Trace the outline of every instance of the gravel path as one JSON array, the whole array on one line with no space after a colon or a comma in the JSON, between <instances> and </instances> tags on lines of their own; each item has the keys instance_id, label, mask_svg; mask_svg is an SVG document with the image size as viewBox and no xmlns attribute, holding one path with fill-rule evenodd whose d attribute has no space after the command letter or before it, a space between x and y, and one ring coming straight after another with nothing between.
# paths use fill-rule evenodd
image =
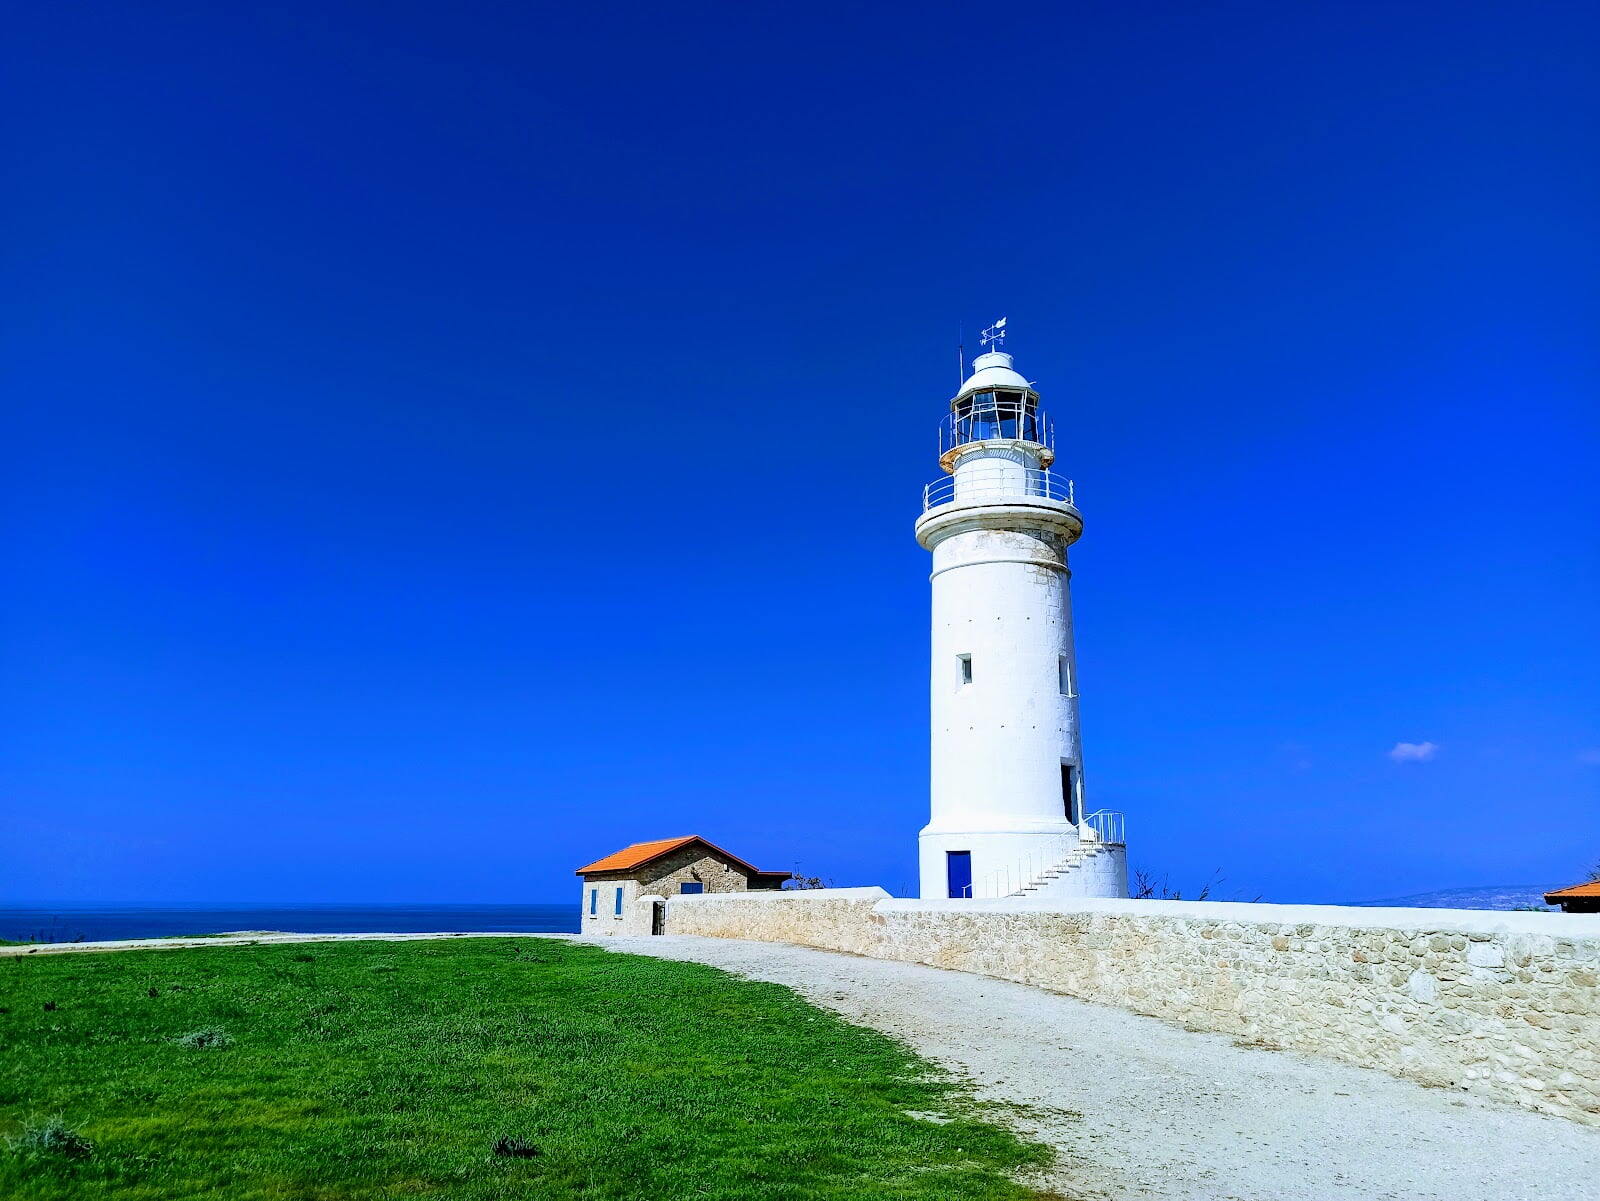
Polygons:
<instances>
[{"instance_id":1,"label":"gravel path","mask_svg":"<svg viewBox=\"0 0 1600 1201\"><path fill-rule=\"evenodd\" d=\"M1582 1201L1600 1198L1600 1130L1401 1081L1375 1071L1237 1045L1225 1036L1189 1032L1149 1018L986 977L777 944L670 936L587 940L611 949L700 962L792 987L812 1002L900 1038L924 1056L969 1076L984 1100L1005 1103L1016 1127L1059 1148L1058 1164L1036 1184L1078 1201L1269 1201L1340 1201L1347 1198L1460 1201Z\"/></svg>"}]
</instances>

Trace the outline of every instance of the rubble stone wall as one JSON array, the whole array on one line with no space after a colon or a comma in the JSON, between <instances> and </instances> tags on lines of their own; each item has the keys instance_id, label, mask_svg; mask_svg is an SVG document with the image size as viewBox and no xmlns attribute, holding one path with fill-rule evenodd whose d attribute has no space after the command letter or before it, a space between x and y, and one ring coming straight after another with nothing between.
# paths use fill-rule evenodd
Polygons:
<instances>
[{"instance_id":1,"label":"rubble stone wall","mask_svg":"<svg viewBox=\"0 0 1600 1201\"><path fill-rule=\"evenodd\" d=\"M897 901L878 888L671 898L667 932L784 942L969 972L1024 983L1249 1041L1375 1068L1402 1077L1600 1125L1600 915L1103 899L962 901Z\"/></svg>"}]
</instances>

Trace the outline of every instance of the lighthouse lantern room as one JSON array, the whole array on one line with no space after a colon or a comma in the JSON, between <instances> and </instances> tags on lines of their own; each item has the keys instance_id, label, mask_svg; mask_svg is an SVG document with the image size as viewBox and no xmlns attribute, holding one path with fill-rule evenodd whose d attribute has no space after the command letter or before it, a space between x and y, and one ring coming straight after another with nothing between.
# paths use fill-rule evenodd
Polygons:
<instances>
[{"instance_id":1,"label":"lighthouse lantern room","mask_svg":"<svg viewBox=\"0 0 1600 1201\"><path fill-rule=\"evenodd\" d=\"M1072 482L1051 471L1056 455L1053 431L1035 390L1000 347L1005 336L1004 319L983 334L987 351L975 358L940 428L940 464L945 476L924 488L923 512L914 529L918 542L932 553L931 819L919 839L921 895L925 898L1127 896L1127 878L1122 814L1086 808L1069 585L1068 549L1083 533Z\"/></svg>"}]
</instances>

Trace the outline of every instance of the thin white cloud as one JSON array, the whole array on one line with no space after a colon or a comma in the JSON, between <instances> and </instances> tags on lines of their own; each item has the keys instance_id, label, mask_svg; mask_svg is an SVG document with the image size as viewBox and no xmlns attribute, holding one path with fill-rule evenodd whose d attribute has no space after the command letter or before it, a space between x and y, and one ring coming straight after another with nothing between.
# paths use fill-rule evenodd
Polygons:
<instances>
[{"instance_id":1,"label":"thin white cloud","mask_svg":"<svg viewBox=\"0 0 1600 1201\"><path fill-rule=\"evenodd\" d=\"M1401 741L1397 743L1386 755L1395 762L1425 762L1436 758L1439 747L1431 741L1415 743Z\"/></svg>"}]
</instances>

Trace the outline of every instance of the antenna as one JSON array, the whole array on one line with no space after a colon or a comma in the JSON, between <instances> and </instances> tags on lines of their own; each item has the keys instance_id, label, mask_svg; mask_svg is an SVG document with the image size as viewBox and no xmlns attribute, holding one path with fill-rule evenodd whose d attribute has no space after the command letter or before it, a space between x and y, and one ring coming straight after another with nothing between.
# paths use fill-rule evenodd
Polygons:
<instances>
[{"instance_id":1,"label":"antenna","mask_svg":"<svg viewBox=\"0 0 1600 1201\"><path fill-rule=\"evenodd\" d=\"M991 326L984 330L980 340L982 345L999 347L1003 344L1006 334L1006 318L1002 317Z\"/></svg>"},{"instance_id":2,"label":"antenna","mask_svg":"<svg viewBox=\"0 0 1600 1201\"><path fill-rule=\"evenodd\" d=\"M965 381L964 358L964 323L958 322L958 392Z\"/></svg>"}]
</instances>

